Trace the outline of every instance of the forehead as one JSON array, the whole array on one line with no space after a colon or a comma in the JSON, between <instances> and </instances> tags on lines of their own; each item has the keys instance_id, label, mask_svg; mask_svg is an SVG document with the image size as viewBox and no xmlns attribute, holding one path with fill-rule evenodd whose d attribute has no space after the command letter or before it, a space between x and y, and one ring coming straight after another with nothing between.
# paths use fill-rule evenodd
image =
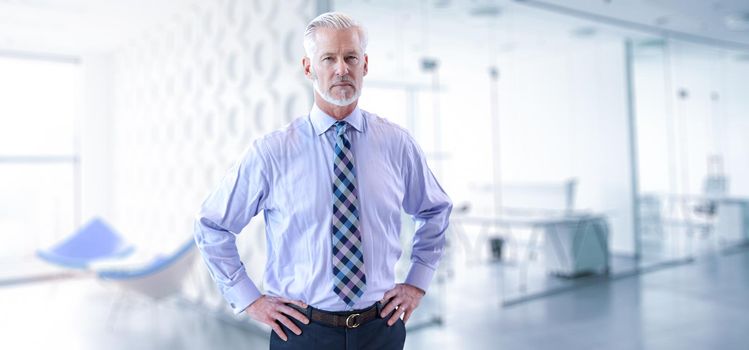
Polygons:
<instances>
[{"instance_id":1,"label":"forehead","mask_svg":"<svg viewBox=\"0 0 749 350\"><path fill-rule=\"evenodd\" d=\"M322 27L324 28L318 28L315 34L315 40L318 53L339 53L352 52L361 53L361 45L358 30L355 28L340 29L328 28Z\"/></svg>"}]
</instances>

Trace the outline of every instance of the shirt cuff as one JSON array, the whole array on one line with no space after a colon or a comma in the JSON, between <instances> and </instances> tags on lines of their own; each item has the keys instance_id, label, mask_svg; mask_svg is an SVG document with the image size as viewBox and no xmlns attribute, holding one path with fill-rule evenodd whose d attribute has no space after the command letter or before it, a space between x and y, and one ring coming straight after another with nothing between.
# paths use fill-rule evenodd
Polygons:
<instances>
[{"instance_id":1,"label":"shirt cuff","mask_svg":"<svg viewBox=\"0 0 749 350\"><path fill-rule=\"evenodd\" d=\"M414 262L405 280L405 283L416 287L426 292L434 274L435 270L427 266L420 263Z\"/></svg>"},{"instance_id":2,"label":"shirt cuff","mask_svg":"<svg viewBox=\"0 0 749 350\"><path fill-rule=\"evenodd\" d=\"M250 305L256 300L262 296L262 294L248 276L246 277L224 292L224 297L231 307L235 315L239 315Z\"/></svg>"}]
</instances>

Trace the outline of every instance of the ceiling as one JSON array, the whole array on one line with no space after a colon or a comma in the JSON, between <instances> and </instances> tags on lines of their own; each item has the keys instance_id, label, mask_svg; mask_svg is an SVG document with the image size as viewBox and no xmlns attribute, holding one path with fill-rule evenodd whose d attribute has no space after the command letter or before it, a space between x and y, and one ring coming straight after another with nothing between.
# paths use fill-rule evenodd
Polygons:
<instances>
[{"instance_id":1,"label":"ceiling","mask_svg":"<svg viewBox=\"0 0 749 350\"><path fill-rule=\"evenodd\" d=\"M409 1L387 0L334 0L335 9L354 10L365 8L369 18L381 17L386 21L395 13L408 13L413 17L428 16L432 22L445 22L473 18L473 22L495 18L499 27L509 23L522 24L524 18L544 19L546 23L542 26L522 29L550 32L560 30L559 26L567 23L566 33L578 30L578 35L592 34L598 29L617 30L647 35L666 36L687 41L749 51L749 0L743 0L419 0ZM574 26L584 26L590 28L579 28Z\"/></svg>"},{"instance_id":2,"label":"ceiling","mask_svg":"<svg viewBox=\"0 0 749 350\"><path fill-rule=\"evenodd\" d=\"M127 40L139 35L175 14L178 10L188 5L189 1L181 0L0 0L0 50L7 52L35 53L78 56L83 54L109 52L123 45Z\"/></svg>"},{"instance_id":3,"label":"ceiling","mask_svg":"<svg viewBox=\"0 0 749 350\"><path fill-rule=\"evenodd\" d=\"M699 41L704 38L706 43L710 41L730 47L749 49L749 1L745 0L539 0L519 0L514 2L524 6L563 13L575 14L581 17L619 24L625 27L648 31L652 33L659 33Z\"/></svg>"},{"instance_id":4,"label":"ceiling","mask_svg":"<svg viewBox=\"0 0 749 350\"><path fill-rule=\"evenodd\" d=\"M522 31L559 32L581 36L595 35L602 28L622 28L627 31L658 35L664 34L749 51L749 1L743 0L462 0L331 0L332 7L343 10L361 7L387 22L397 18L414 21L421 14L429 14L432 27L441 21L462 20L466 28L485 26L486 19L493 19L497 25L523 25L522 16L532 18L532 27L523 27ZM0 51L50 53L74 55L112 51L162 21L167 20L181 9L191 4L195 0L0 0ZM423 21L415 21L414 25L423 25Z\"/></svg>"}]
</instances>

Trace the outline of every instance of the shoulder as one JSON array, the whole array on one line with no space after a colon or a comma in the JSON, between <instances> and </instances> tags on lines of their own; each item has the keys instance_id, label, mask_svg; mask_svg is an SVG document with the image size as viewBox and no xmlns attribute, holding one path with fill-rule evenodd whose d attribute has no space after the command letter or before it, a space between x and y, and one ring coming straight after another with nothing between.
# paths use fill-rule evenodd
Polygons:
<instances>
[{"instance_id":1,"label":"shoulder","mask_svg":"<svg viewBox=\"0 0 749 350\"><path fill-rule=\"evenodd\" d=\"M362 115L366 122L367 132L371 132L380 136L384 136L393 141L406 142L413 142L413 138L407 129L389 120L374 113L366 111L362 109Z\"/></svg>"},{"instance_id":2,"label":"shoulder","mask_svg":"<svg viewBox=\"0 0 749 350\"><path fill-rule=\"evenodd\" d=\"M423 152L409 131L405 128L391 121L376 114L362 110L362 112L367 124L367 132L370 136L369 139L376 143L378 148L382 151L389 153L392 159L398 159L403 164L412 164L418 161L419 158L423 158Z\"/></svg>"},{"instance_id":3,"label":"shoulder","mask_svg":"<svg viewBox=\"0 0 749 350\"><path fill-rule=\"evenodd\" d=\"M405 128L393 122L374 113L362 110L362 113L367 123L368 132L372 132L376 139L387 140L394 150L401 152L401 156L409 158L413 157L414 152L418 154L422 152L418 144L410 132Z\"/></svg>"},{"instance_id":4,"label":"shoulder","mask_svg":"<svg viewBox=\"0 0 749 350\"><path fill-rule=\"evenodd\" d=\"M308 116L304 115L297 118L281 128L264 135L254 141L253 146L261 152L273 154L280 151L283 151L289 147L297 145L307 139L313 132Z\"/></svg>"}]
</instances>

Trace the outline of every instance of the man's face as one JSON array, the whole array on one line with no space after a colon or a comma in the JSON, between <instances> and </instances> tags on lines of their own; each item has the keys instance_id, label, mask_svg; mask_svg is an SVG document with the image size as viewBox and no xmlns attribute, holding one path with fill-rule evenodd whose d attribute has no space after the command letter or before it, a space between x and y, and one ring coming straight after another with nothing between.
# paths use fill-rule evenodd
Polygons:
<instances>
[{"instance_id":1,"label":"man's face","mask_svg":"<svg viewBox=\"0 0 749 350\"><path fill-rule=\"evenodd\" d=\"M312 58L304 57L303 62L306 76L313 81L316 93L323 99L329 103L340 106L347 106L356 101L360 95L363 79L368 70L368 57L362 52L358 33L355 28L340 30L329 28L318 28L316 35L316 48Z\"/></svg>"}]
</instances>

